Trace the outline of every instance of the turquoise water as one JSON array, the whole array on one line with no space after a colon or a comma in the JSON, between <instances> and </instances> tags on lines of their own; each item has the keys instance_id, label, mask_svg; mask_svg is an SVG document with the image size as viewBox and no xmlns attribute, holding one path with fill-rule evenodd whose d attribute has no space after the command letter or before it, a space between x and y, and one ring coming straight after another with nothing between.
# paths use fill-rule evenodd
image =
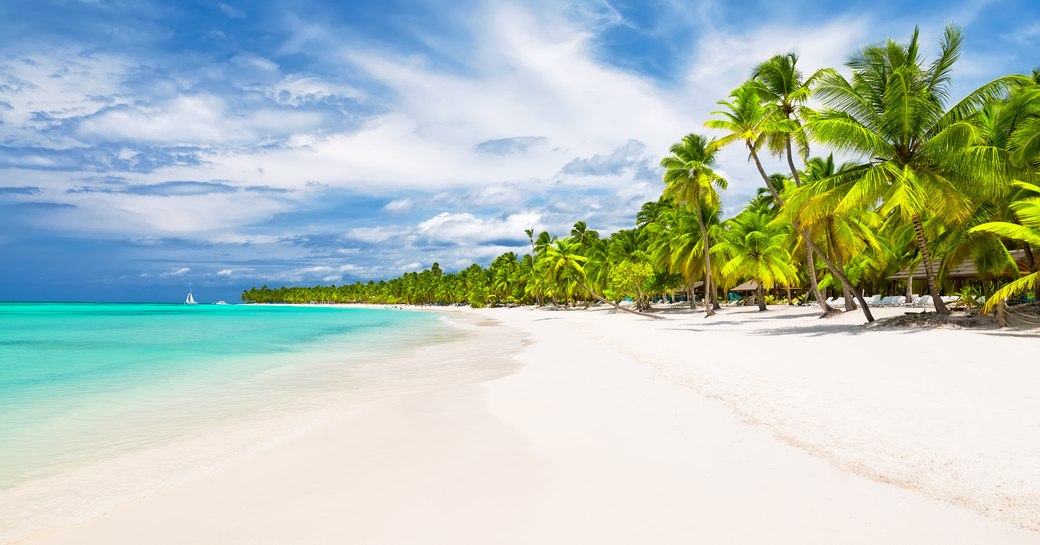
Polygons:
<instances>
[{"instance_id":1,"label":"turquoise water","mask_svg":"<svg viewBox=\"0 0 1040 545\"><path fill-rule=\"evenodd\" d=\"M445 334L434 314L351 308L216 305L0 303L0 490L74 466L192 434L199 426L272 410L305 394L326 392L350 386L352 366L384 357L389 351L434 341Z\"/></svg>"}]
</instances>

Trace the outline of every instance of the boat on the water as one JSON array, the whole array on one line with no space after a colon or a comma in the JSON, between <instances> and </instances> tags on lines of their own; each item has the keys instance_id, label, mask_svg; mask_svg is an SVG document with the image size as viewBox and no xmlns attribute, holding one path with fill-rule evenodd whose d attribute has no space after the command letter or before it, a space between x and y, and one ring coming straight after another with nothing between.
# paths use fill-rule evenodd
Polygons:
<instances>
[{"instance_id":1,"label":"boat on the water","mask_svg":"<svg viewBox=\"0 0 1040 545\"><path fill-rule=\"evenodd\" d=\"M193 297L192 292L189 288L189 292L186 298L185 303L186 304L192 305L197 304L197 303Z\"/></svg>"},{"instance_id":2,"label":"boat on the water","mask_svg":"<svg viewBox=\"0 0 1040 545\"><path fill-rule=\"evenodd\" d=\"M222 300L220 300L215 303L217 305L227 305L226 301Z\"/></svg>"}]
</instances>

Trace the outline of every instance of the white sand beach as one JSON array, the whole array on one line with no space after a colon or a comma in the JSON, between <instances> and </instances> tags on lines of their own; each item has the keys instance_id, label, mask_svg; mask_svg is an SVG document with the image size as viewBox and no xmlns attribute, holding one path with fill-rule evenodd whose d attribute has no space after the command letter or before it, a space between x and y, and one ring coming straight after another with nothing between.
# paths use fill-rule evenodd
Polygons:
<instances>
[{"instance_id":1,"label":"white sand beach","mask_svg":"<svg viewBox=\"0 0 1040 545\"><path fill-rule=\"evenodd\" d=\"M753 308L725 309L712 319L684 312L653 320L606 310L444 309L470 335L464 340L416 353L387 373L383 387L338 402L303 421L267 428L252 448L222 462L162 483L132 480L152 463L169 463L171 450L148 460L115 461L106 471L50 484L45 499L58 511L42 525L26 515L17 544L193 543L248 544L630 544L634 543L905 544L1040 544L1040 369L1036 333L956 330L866 330L858 312L820 321L814 309L777 306L761 314ZM0 502L44 500L38 488L0 497ZM113 488L135 490L106 502ZM906 311L882 308L880 316Z\"/></svg>"}]
</instances>

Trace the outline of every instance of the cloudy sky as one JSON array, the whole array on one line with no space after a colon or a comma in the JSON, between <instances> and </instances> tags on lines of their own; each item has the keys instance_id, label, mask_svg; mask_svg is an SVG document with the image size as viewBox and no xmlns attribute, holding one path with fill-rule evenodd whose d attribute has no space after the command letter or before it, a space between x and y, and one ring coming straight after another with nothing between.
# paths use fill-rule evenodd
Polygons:
<instances>
[{"instance_id":1,"label":"cloudy sky","mask_svg":"<svg viewBox=\"0 0 1040 545\"><path fill-rule=\"evenodd\" d=\"M0 4L0 220L0 300L178 301L191 286L200 301L237 300L242 289L254 285L337 283L391 277L438 262L451 271L527 246L524 228L563 233L579 218L604 233L631 226L637 207L661 194L660 158L679 137L702 128L718 101L746 78L752 66L778 52L797 50L804 71L839 66L853 49L890 37L906 41L917 24L930 54L946 22L962 25L968 40L953 82L958 93L1006 73L1027 72L1040 62L1040 8L1034 0L1000 1L849 1L839 9L824 1L761 2L650 0L415 1L251 1L47 0ZM760 183L739 149L723 152L720 169L731 179L726 208L736 211Z\"/></svg>"}]
</instances>

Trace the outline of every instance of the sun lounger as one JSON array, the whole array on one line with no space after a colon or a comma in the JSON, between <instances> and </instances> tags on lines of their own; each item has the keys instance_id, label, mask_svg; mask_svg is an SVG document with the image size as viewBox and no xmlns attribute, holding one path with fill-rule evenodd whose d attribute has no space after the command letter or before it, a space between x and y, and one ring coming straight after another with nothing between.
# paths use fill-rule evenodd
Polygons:
<instances>
[{"instance_id":1,"label":"sun lounger","mask_svg":"<svg viewBox=\"0 0 1040 545\"><path fill-rule=\"evenodd\" d=\"M893 295L891 296L887 296L881 299L881 300L877 306L884 307L898 306L904 302L904 296L898 295Z\"/></svg>"}]
</instances>

